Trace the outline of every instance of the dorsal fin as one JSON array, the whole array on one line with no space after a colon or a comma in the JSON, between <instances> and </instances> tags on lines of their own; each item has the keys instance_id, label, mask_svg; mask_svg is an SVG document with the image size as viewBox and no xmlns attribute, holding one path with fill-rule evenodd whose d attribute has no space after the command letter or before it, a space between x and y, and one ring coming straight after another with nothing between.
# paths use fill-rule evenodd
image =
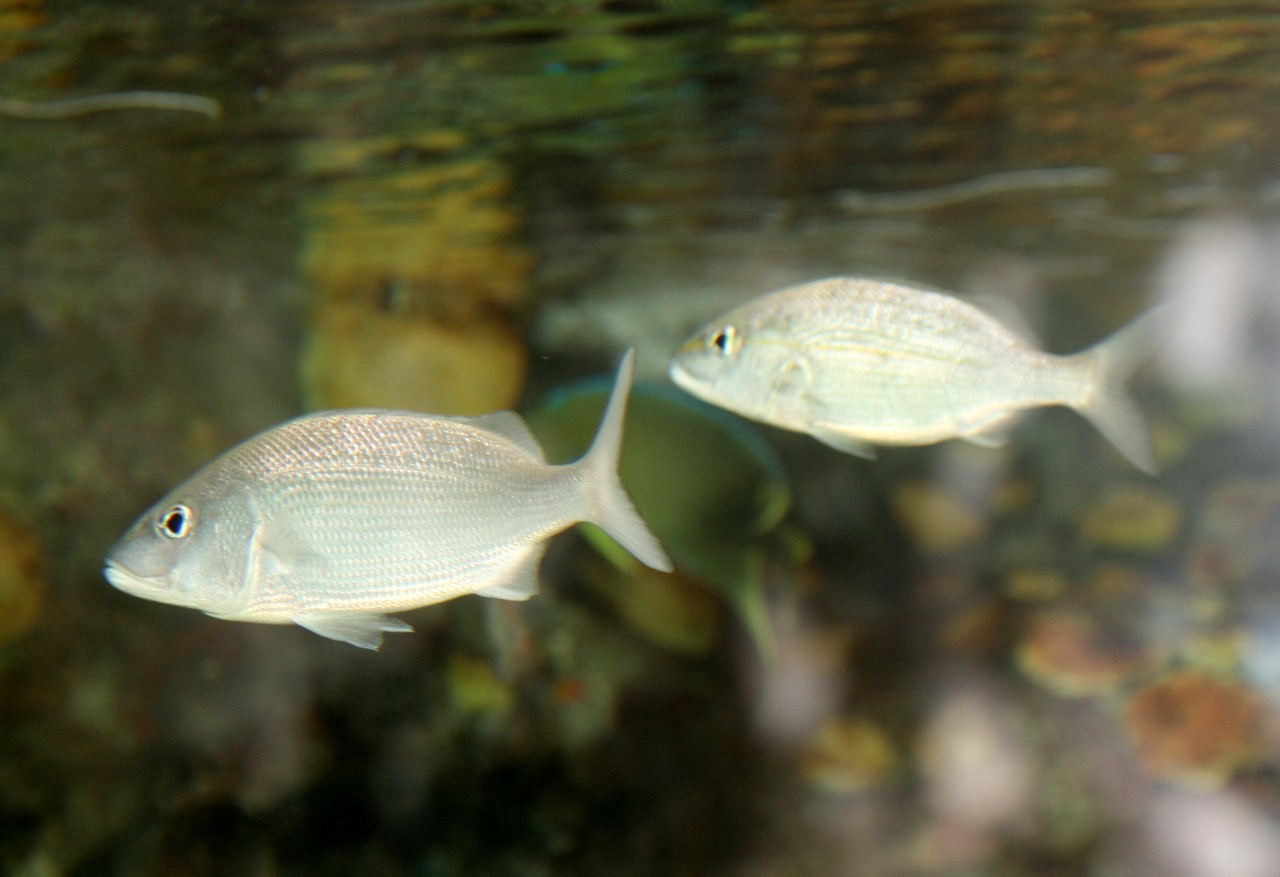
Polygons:
<instances>
[{"instance_id":1,"label":"dorsal fin","mask_svg":"<svg viewBox=\"0 0 1280 877\"><path fill-rule=\"evenodd\" d=\"M966 297L969 303L998 321L1026 344L1037 349L1041 347L1041 342L1036 331L1027 319L1025 314L1011 299L989 294L980 294Z\"/></svg>"},{"instance_id":2,"label":"dorsal fin","mask_svg":"<svg viewBox=\"0 0 1280 877\"><path fill-rule=\"evenodd\" d=\"M546 462L542 448L522 418L513 411L500 411L475 417L454 417L449 419L470 424L502 437L528 453L531 457L539 462Z\"/></svg>"}]
</instances>

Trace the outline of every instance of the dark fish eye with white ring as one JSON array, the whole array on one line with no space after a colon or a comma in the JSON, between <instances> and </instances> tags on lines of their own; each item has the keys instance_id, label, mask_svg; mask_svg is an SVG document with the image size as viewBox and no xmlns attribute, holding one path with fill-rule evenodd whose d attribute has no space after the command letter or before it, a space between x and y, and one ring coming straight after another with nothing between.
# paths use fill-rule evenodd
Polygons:
<instances>
[{"instance_id":1,"label":"dark fish eye with white ring","mask_svg":"<svg viewBox=\"0 0 1280 877\"><path fill-rule=\"evenodd\" d=\"M190 531L192 523L192 517L191 510L183 504L175 504L163 512L158 518L156 527L158 532L167 538L176 539L184 538Z\"/></svg>"},{"instance_id":2,"label":"dark fish eye with white ring","mask_svg":"<svg viewBox=\"0 0 1280 877\"><path fill-rule=\"evenodd\" d=\"M714 348L722 355L727 356L735 352L737 345L737 331L732 325L726 325L715 331L709 338L710 346Z\"/></svg>"}]
</instances>

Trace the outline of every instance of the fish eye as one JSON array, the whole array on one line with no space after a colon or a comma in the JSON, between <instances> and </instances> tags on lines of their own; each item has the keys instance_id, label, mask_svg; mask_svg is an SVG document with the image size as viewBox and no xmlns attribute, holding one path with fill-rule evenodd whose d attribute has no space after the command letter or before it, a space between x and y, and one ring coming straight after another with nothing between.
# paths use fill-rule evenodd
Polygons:
<instances>
[{"instance_id":1,"label":"fish eye","mask_svg":"<svg viewBox=\"0 0 1280 877\"><path fill-rule=\"evenodd\" d=\"M171 539L183 539L190 531L193 521L191 510L183 504L175 504L163 512L157 520L156 528L159 534Z\"/></svg>"},{"instance_id":2,"label":"fish eye","mask_svg":"<svg viewBox=\"0 0 1280 877\"><path fill-rule=\"evenodd\" d=\"M729 356L736 352L741 343L734 326L726 325L716 330L708 339L709 345L724 356Z\"/></svg>"}]
</instances>

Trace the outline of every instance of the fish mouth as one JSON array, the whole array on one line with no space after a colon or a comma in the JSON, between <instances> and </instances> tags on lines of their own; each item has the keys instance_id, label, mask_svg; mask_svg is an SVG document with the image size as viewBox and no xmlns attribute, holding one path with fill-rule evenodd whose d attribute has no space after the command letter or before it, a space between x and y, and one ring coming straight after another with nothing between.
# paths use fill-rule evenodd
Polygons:
<instances>
[{"instance_id":1,"label":"fish mouth","mask_svg":"<svg viewBox=\"0 0 1280 877\"><path fill-rule=\"evenodd\" d=\"M670 379L680 388L696 396L701 396L699 382L695 375L687 366L686 362L676 358L669 365L668 372Z\"/></svg>"},{"instance_id":2,"label":"fish mouth","mask_svg":"<svg viewBox=\"0 0 1280 877\"><path fill-rule=\"evenodd\" d=\"M111 585L120 590L127 593L152 596L158 591L165 591L168 587L167 576L151 577L140 576L128 570L116 562L107 560L104 570L104 576Z\"/></svg>"}]
</instances>

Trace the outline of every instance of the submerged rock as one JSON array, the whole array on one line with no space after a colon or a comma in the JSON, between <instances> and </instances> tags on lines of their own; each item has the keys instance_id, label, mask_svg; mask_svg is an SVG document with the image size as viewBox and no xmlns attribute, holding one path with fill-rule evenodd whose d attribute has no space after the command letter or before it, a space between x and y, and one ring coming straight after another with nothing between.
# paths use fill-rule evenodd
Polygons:
<instances>
[{"instance_id":1,"label":"submerged rock","mask_svg":"<svg viewBox=\"0 0 1280 877\"><path fill-rule=\"evenodd\" d=\"M1261 702L1254 692L1241 684L1195 671L1183 671L1167 677L1142 689L1131 698L1126 713L1129 732L1145 770L1153 776L1176 780L1197 786L1217 787L1229 780L1236 770L1258 756L1263 734L1263 711Z\"/></svg>"},{"instance_id":2,"label":"submerged rock","mask_svg":"<svg viewBox=\"0 0 1280 877\"><path fill-rule=\"evenodd\" d=\"M311 409L374 407L470 416L513 407L523 386L526 362L525 349L513 331L502 323L482 322L451 324L424 319L409 320L339 303L319 308L300 364L306 404Z\"/></svg>"},{"instance_id":3,"label":"submerged rock","mask_svg":"<svg viewBox=\"0 0 1280 877\"><path fill-rule=\"evenodd\" d=\"M304 204L306 235L301 255L302 270L313 295L312 315L300 367L305 399L310 408L381 407L473 416L513 406L524 384L526 354L514 326L528 298L532 256L519 240L524 214L511 201L511 174L503 163L478 151L463 133L424 123L421 129L395 137L386 134L315 140L302 147L301 165L320 184Z\"/></svg>"},{"instance_id":4,"label":"submerged rock","mask_svg":"<svg viewBox=\"0 0 1280 877\"><path fill-rule=\"evenodd\" d=\"M896 491L893 497L893 508L896 518L918 550L927 554L942 553L965 547L982 537L986 531L986 523L980 514L953 494L937 486L921 482L913 482L905 485Z\"/></svg>"},{"instance_id":5,"label":"submerged rock","mask_svg":"<svg viewBox=\"0 0 1280 877\"><path fill-rule=\"evenodd\" d=\"M1022 672L1042 685L1060 695L1075 697L1105 694L1111 692L1136 673L1151 666L1155 658L1151 651L1138 643L1110 634L1085 614L1064 610L1047 610L1033 617L1017 647L1016 660Z\"/></svg>"},{"instance_id":6,"label":"submerged rock","mask_svg":"<svg viewBox=\"0 0 1280 877\"><path fill-rule=\"evenodd\" d=\"M5 516L0 515L0 647L24 634L34 623L39 615L45 589L43 549L36 537Z\"/></svg>"},{"instance_id":7,"label":"submerged rock","mask_svg":"<svg viewBox=\"0 0 1280 877\"><path fill-rule=\"evenodd\" d=\"M1131 484L1114 489L1086 514L1082 523L1083 535L1091 541L1104 547L1137 552L1155 552L1167 547L1179 532L1183 519L1183 512L1173 499L1157 489L1145 485Z\"/></svg>"},{"instance_id":8,"label":"submerged rock","mask_svg":"<svg viewBox=\"0 0 1280 877\"><path fill-rule=\"evenodd\" d=\"M891 775L898 762L897 752L885 731L866 719L857 717L833 718L821 725L803 751L801 766L804 777L814 786L829 793L840 794L856 793L880 785Z\"/></svg>"}]
</instances>

